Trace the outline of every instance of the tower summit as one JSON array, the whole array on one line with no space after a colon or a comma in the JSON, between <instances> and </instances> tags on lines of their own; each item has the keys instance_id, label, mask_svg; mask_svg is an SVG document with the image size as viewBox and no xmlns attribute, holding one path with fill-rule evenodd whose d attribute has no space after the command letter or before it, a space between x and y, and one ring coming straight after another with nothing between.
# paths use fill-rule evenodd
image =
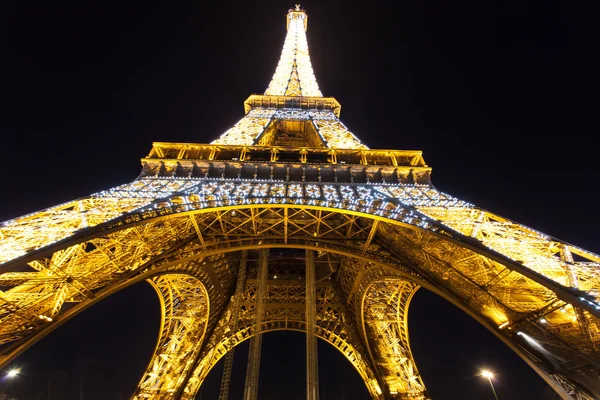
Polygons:
<instances>
[{"instance_id":1,"label":"tower summit","mask_svg":"<svg viewBox=\"0 0 600 400\"><path fill-rule=\"evenodd\" d=\"M308 19L306 12L297 4L294 9L290 9L286 16L287 32L279 61L272 79L263 95L251 95L244 103L246 115L237 123L211 144L216 144L252 146L273 146L344 149L368 149L365 145L345 127L339 118L341 106L335 98L322 96L315 78L310 58L306 34Z\"/></svg>"},{"instance_id":2,"label":"tower summit","mask_svg":"<svg viewBox=\"0 0 600 400\"><path fill-rule=\"evenodd\" d=\"M235 346L246 340L251 341L244 400L258 399L262 334L282 329L306 332L306 400L319 399L317 337L326 341L342 353L358 372L372 398L426 400L429 396L410 349L408 312L414 293L421 288L435 292L477 320L515 351L564 399L594 400L600 396L600 256L436 190L420 150L369 149L340 122L340 104L333 98L323 97L314 78L306 39L307 15L298 5L287 13L287 35L273 79L264 94L253 94L245 101L242 119L211 143L155 143L142 161L142 173L131 182L0 224L0 368L78 313L130 285L147 280L157 292L163 313L156 349L131 399L192 400L218 360L225 359L220 399L227 399Z\"/></svg>"},{"instance_id":3,"label":"tower summit","mask_svg":"<svg viewBox=\"0 0 600 400\"><path fill-rule=\"evenodd\" d=\"M287 27L287 33L282 50L280 59L273 77L264 95L279 96L322 97L316 81L311 63L306 35L308 23L308 17L300 5L296 5L295 9L290 9L286 17Z\"/></svg>"}]
</instances>

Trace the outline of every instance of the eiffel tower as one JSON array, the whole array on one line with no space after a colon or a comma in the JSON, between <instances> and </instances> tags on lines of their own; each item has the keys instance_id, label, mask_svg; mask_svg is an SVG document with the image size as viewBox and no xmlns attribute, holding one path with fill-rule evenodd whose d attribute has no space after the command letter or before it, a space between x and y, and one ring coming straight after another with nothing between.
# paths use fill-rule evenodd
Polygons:
<instances>
[{"instance_id":1,"label":"eiffel tower","mask_svg":"<svg viewBox=\"0 0 600 400\"><path fill-rule=\"evenodd\" d=\"M489 212L436 189L430 181L431 170L420 151L369 149L340 121L340 104L332 97L323 97L313 74L306 37L308 16L298 5L287 13L287 33L278 65L265 94L253 94L244 102L245 114L233 127L209 144L156 142L142 162L142 171L135 181L0 224L0 366L5 366L46 335L88 307L133 284L146 280L156 289L162 309L162 321L155 351L131 399L193 399L213 366L223 358L224 364L220 398L227 400L236 345L248 339L250 344L244 400L257 399L262 334L280 329L306 332L306 395L309 400L319 399L317 337L337 348L357 370L373 399L426 399L430 398L411 353L407 315L412 296L422 287L442 296L486 327L532 367L563 399L597 399L600 395L600 256Z\"/></svg>"}]
</instances>

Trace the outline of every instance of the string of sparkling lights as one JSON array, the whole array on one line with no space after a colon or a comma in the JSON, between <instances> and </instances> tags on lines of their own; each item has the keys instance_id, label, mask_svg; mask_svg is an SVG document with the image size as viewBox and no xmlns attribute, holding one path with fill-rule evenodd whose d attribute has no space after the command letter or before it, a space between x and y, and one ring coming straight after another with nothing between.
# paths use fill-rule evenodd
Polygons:
<instances>
[{"instance_id":1,"label":"string of sparkling lights","mask_svg":"<svg viewBox=\"0 0 600 400\"><path fill-rule=\"evenodd\" d=\"M323 338L340 350L358 371L372 397L381 399L388 394L427 400L426 390L413 359L408 338L407 313L411 297L421 286L436 292L475 317L526 359L548 381L564 390L578 387L565 377L575 376L583 382L593 374L574 368L598 355L600 339L600 256L490 212L438 190L430 183L430 170L419 151L370 150L339 120L340 106L336 99L322 97L312 69L306 36L307 16L298 6L287 13L287 33L279 63L264 95L251 95L244 104L246 115L210 144L154 143L148 156L142 160L142 173L131 182L0 224L0 301L0 344L7 344L0 356L0 363L5 365L40 338L87 307L129 285L148 279L159 295L163 315L158 344L133 398L193 398L212 367L237 344L271 330L294 329ZM292 261L303 271L284 285L281 272L269 277L271 250L281 248L304 252ZM240 283L241 301L230 302L240 261L249 264L249 281ZM546 373L540 357L550 350L553 358L573 361L556 372ZM299 285L309 267L314 274L318 257L327 265L326 272ZM258 371L260 351L254 348L250 371ZM307 368L317 377L316 357L312 357Z\"/></svg>"},{"instance_id":2,"label":"string of sparkling lights","mask_svg":"<svg viewBox=\"0 0 600 400\"><path fill-rule=\"evenodd\" d=\"M281 56L274 75L265 93L266 95L281 96L289 95L292 96L321 97L322 96L315 78L310 60L307 40L305 33L307 26L307 15L298 9L289 11L287 18L287 34L285 39Z\"/></svg>"},{"instance_id":3,"label":"string of sparkling lights","mask_svg":"<svg viewBox=\"0 0 600 400\"><path fill-rule=\"evenodd\" d=\"M143 213L150 202L155 201L153 208L174 203L168 196L176 192L184 193L188 195L199 194L203 196L190 198L184 211L192 210L192 203L201 209L223 206L250 204L302 204L315 206L319 204L329 207L369 213L433 229L437 221L457 232L480 239L484 245L514 260L519 259L529 268L563 285L577 283L574 287L590 294L591 299L582 297L582 301L595 308L600 306L595 300L599 286L600 273L592 267L598 266L597 256L560 242L529 228L500 218L425 185L397 185L375 184L350 186L326 184L271 183L250 181L239 184L224 183L220 180L195 182L188 179L182 180L161 178L139 180L92 196L86 199L13 220L5 222L0 230L5 240L2 245L11 251L3 252L5 262L31 251L48 245L67 237L77 230L107 222L129 212ZM595 261L570 262L569 269L560 257L560 248L565 246L573 252L590 257ZM57 229L45 232L45 236L36 238L37 245L25 244L23 239L33 240L28 232L48 223L51 214L52 225ZM413 211L408 212L408 207L415 207L421 216ZM401 200L399 205L391 200ZM105 213L100 212L105 208L110 211Z\"/></svg>"}]
</instances>

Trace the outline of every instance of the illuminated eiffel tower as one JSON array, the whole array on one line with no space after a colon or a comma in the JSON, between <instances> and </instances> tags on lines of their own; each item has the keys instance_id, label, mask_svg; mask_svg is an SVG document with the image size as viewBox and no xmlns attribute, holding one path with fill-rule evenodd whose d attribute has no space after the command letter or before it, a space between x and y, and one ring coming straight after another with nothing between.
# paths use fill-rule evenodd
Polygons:
<instances>
[{"instance_id":1,"label":"illuminated eiffel tower","mask_svg":"<svg viewBox=\"0 0 600 400\"><path fill-rule=\"evenodd\" d=\"M435 292L477 320L528 363L564 399L596 399L600 394L600 257L436 190L430 181L430 170L419 151L369 149L340 122L340 105L334 98L322 96L312 71L306 37L307 15L298 5L287 13L287 34L278 66L265 94L252 94L245 102L245 116L211 144L156 142L142 162L142 174L132 182L0 224L0 366L6 366L18 355L73 316L131 284L146 280L156 289L162 306L162 322L155 351L132 399L193 399L212 367L225 357L220 399L227 399L235 345L251 340L244 400L257 399L262 333L278 330L306 331L307 361L307 400L318 399L317 337L337 348L358 371L373 399L425 399L430 398L411 354L407 314L412 296L421 287Z\"/></svg>"}]
</instances>

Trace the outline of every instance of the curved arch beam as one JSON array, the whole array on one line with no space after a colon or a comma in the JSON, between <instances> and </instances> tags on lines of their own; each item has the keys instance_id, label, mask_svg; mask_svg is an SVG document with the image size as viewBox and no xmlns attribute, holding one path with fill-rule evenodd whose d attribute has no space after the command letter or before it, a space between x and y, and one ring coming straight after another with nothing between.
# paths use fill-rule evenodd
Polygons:
<instances>
[{"instance_id":1,"label":"curved arch beam","mask_svg":"<svg viewBox=\"0 0 600 400\"><path fill-rule=\"evenodd\" d=\"M163 274L149 280L159 296L161 307L161 325L158 342L151 360L132 398L136 400L145 399L170 399L185 382L185 378L192 368L197 354L200 350L208 324L210 312L209 296L204 286L200 280L192 276L183 274Z\"/></svg>"},{"instance_id":2,"label":"curved arch beam","mask_svg":"<svg viewBox=\"0 0 600 400\"><path fill-rule=\"evenodd\" d=\"M168 271L176 271L180 263L190 263L220 254L229 253L241 250L278 247L285 248L297 248L317 250L325 250L334 254L342 255L357 259L361 262L372 264L366 270L365 274L377 277L390 277L406 279L437 293L470 315L504 342L523 359L559 393L564 393L564 399L570 398L565 388L579 393L584 399L588 398L579 386L562 375L554 373L545 366L543 361L538 359L515 341L498 330L486 317L471 309L460 296L453 295L449 293L415 273L415 271L405 267L392 257L387 257L378 252L357 253L354 248L337 245L329 247L329 243L313 239L284 244L276 240L266 240L250 239L236 243L237 247L233 246L225 248L216 247L205 251L198 251L197 245L185 252L163 256L158 259L148 263L145 267L140 269L140 274L135 280L125 281L102 289L93 299L89 299L68 310L42 329L36 335L30 336L23 342L4 354L1 365L5 365L44 336L73 316L90 305L111 294L141 279L146 279L157 273L164 273ZM192 375L190 382L196 380ZM184 270L191 271L186 266Z\"/></svg>"},{"instance_id":3,"label":"curved arch beam","mask_svg":"<svg viewBox=\"0 0 600 400\"><path fill-rule=\"evenodd\" d=\"M582 288L596 281L593 276L582 276L583 265L569 261L569 251L593 260L595 256L564 245L561 252L563 270L552 279L514 259L503 255L476 239L426 216L424 212L439 207L440 200L426 200L420 194L409 201L381 193L391 187L363 185L343 188L332 185L314 185L321 198L306 196L309 185L305 185L303 198L289 197L290 184L247 182L253 191L265 189L264 197L227 196L245 185L218 185L214 182L203 182L189 188L192 193L174 195L106 222L80 229L70 236L45 247L27 249L29 253L3 265L4 270L14 265L17 270L0 275L0 285L13 287L0 295L0 321L6 335L0 339L5 342L26 338L60 316L64 304L91 300L102 289L139 270L149 260L162 257L183 244L196 247L201 254L229 252L229 248L253 247L265 241L283 247L312 246L309 241L329 249L381 259L377 250L370 251L371 245L379 243L385 251L391 251L395 256L383 256L397 265L408 264L407 275L423 277L467 303L497 326L517 321L522 329L531 328L527 333L545 339L554 352L566 344L594 364L598 364L598 346L600 334L594 303L587 294L563 285L568 276ZM503 231L494 230L495 236L506 235L505 243L519 237L529 240L527 249L536 254L536 260L547 260L554 265L556 243L549 238L528 236L505 220ZM455 289L443 283L444 279L464 282L464 293L455 293ZM572 328L565 330L560 313L576 317L569 323ZM18 263L28 259L30 270L22 272ZM445 207L469 207L444 199ZM218 285L227 284L214 272L213 281ZM465 254L459 259L448 259L447 254ZM542 326L536 320L543 315L548 325ZM519 341L511 334L503 333L510 341ZM519 285L506 290L506 281ZM411 188L424 194L428 188ZM279 197L274 195L280 189L287 193ZM363 246L353 251L347 249L356 245ZM48 258L34 259L44 254ZM327 192L333 186L336 192Z\"/></svg>"},{"instance_id":4,"label":"curved arch beam","mask_svg":"<svg viewBox=\"0 0 600 400\"><path fill-rule=\"evenodd\" d=\"M81 299L70 307L64 309L54 318L36 330L29 331L27 336L3 346L0 353L0 366L5 366L30 347L78 314L109 296L130 286L145 280L152 281L161 275L168 274L172 276L190 276L190 279L195 279L206 289L214 312L210 313L209 325L214 326L218 319L218 315L226 304L229 287L225 284L217 283L214 279L215 275L221 276L226 280L230 280L232 276L231 256L227 254L219 254L205 255L187 258L180 256L178 252L184 253L184 249L191 249L189 245L174 248L175 255L167 256L168 253L152 258L135 270L116 278L110 285L106 285L94 292L94 297Z\"/></svg>"},{"instance_id":5,"label":"curved arch beam","mask_svg":"<svg viewBox=\"0 0 600 400\"><path fill-rule=\"evenodd\" d=\"M186 273L202 277L206 285L211 288L211 295L213 299L213 310L218 305L223 308L228 296L220 290L232 282L233 272L225 256L234 252L264 248L290 248L323 251L342 256L354 257L365 262L372 262L379 267L378 271L390 274L395 274L426 285L425 278L401 264L394 258L376 252L358 253L355 247L334 244L312 238L308 240L295 240L283 245L279 240L267 239L250 239L236 242L229 247L223 248L219 246L202 248L192 243L184 243L149 259L142 263L146 256L143 252L138 253L140 267L114 277L114 281L97 289L90 298L83 298L68 308L63 309L56 317L34 329L28 329L22 337L11 331L9 324L1 326L7 336L11 334L20 338L1 348L0 357L0 367L4 366L38 341L76 315L105 298L131 285L159 274L170 273ZM83 267L86 267L87 258L82 257L77 259ZM16 319L21 318L19 314L15 315L8 314ZM225 277L220 281L216 280L215 276ZM32 314L33 321L37 323L37 318ZM45 282L37 281L36 285L41 285ZM166 241L170 240L169 236L165 236Z\"/></svg>"},{"instance_id":6,"label":"curved arch beam","mask_svg":"<svg viewBox=\"0 0 600 400\"><path fill-rule=\"evenodd\" d=\"M377 368L381 371L390 393L393 398L409 398L417 400L423 400L428 399L425 386L416 366L410 347L408 323L408 309L410 301L419 287L411 282L398 279L387 279L371 282L363 296L361 318L362 316L362 326L369 352L374 359Z\"/></svg>"},{"instance_id":7,"label":"curved arch beam","mask_svg":"<svg viewBox=\"0 0 600 400\"><path fill-rule=\"evenodd\" d=\"M573 261L572 252L594 263L600 262L600 256L539 233L528 228L487 212L436 190L428 185L310 184L246 181L228 182L209 180L199 182L187 179L146 178L91 196L78 203L47 210L5 222L0 229L0 234L5 238L3 242L5 258L0 259L1 263L43 255L45 248L51 245L65 246L71 238L82 238L96 231L104 231L171 214L245 207L275 205L311 208L321 208L393 222L442 235L499 262L556 292L559 296L598 317L600 301L591 291L600 285L600 277L589 271L599 267ZM92 202L102 212L90 223L84 214L90 209L82 205L84 201ZM54 234L39 238L31 232L49 222ZM519 250L515 253L511 244L517 241ZM557 257L557 249L562 249L562 257Z\"/></svg>"},{"instance_id":8,"label":"curved arch beam","mask_svg":"<svg viewBox=\"0 0 600 400\"><path fill-rule=\"evenodd\" d=\"M193 399L210 371L225 354L236 346L256 335L257 325L252 325L241 329L235 334L222 338L214 347L207 350L197 366L185 389L181 399L189 400ZM383 399L381 389L370 367L365 365L361 355L357 348L348 342L347 338L342 337L326 327L318 324L315 336L325 341L340 351L354 367L360 375L373 399ZM262 324L261 334L275 331L290 330L306 333L306 326L304 321L294 320L280 321L269 321Z\"/></svg>"}]
</instances>

